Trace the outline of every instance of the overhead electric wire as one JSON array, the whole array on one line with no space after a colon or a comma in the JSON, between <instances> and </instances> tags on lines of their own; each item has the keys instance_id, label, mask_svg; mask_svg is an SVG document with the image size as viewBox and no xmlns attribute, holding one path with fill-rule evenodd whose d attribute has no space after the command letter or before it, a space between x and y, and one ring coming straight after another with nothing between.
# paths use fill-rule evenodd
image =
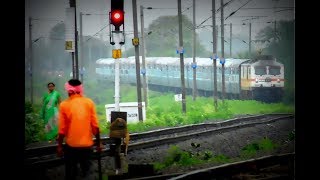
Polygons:
<instances>
[{"instance_id":1,"label":"overhead electric wire","mask_svg":"<svg viewBox=\"0 0 320 180\"><path fill-rule=\"evenodd\" d=\"M225 18L225 20L230 17L243 7L246 5L251 1L253 0L248 0L247 2L240 7L235 11L231 13L230 14L230 15Z\"/></svg>"},{"instance_id":2,"label":"overhead electric wire","mask_svg":"<svg viewBox=\"0 0 320 180\"><path fill-rule=\"evenodd\" d=\"M197 28L205 22L211 18L213 17L211 16L209 16L209 17L200 23L196 28ZM231 0L229 1L226 3L225 3L223 7L224 7L233 1L235 0ZM218 13L220 11L221 7L217 9L215 13Z\"/></svg>"},{"instance_id":3,"label":"overhead electric wire","mask_svg":"<svg viewBox=\"0 0 320 180\"><path fill-rule=\"evenodd\" d=\"M93 36L95 36L104 29L108 26L110 25L108 24L101 29L91 37L87 39L86 41L91 40L89 39L93 38Z\"/></svg>"}]
</instances>

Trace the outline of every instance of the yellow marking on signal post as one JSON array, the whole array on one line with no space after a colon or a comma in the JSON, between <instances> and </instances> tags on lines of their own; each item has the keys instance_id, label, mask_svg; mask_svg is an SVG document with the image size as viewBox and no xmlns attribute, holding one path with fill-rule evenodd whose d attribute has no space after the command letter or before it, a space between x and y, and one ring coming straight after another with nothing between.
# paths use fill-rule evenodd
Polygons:
<instances>
[{"instance_id":1,"label":"yellow marking on signal post","mask_svg":"<svg viewBox=\"0 0 320 180\"><path fill-rule=\"evenodd\" d=\"M133 38L132 40L132 44L135 46L139 45L139 38Z\"/></svg>"},{"instance_id":2,"label":"yellow marking on signal post","mask_svg":"<svg viewBox=\"0 0 320 180\"><path fill-rule=\"evenodd\" d=\"M113 49L112 52L112 56L114 59L121 58L122 55L121 50L122 49Z\"/></svg>"},{"instance_id":3,"label":"yellow marking on signal post","mask_svg":"<svg viewBox=\"0 0 320 180\"><path fill-rule=\"evenodd\" d=\"M66 41L65 44L65 49L68 50L72 50L73 49L72 46L72 41Z\"/></svg>"}]
</instances>

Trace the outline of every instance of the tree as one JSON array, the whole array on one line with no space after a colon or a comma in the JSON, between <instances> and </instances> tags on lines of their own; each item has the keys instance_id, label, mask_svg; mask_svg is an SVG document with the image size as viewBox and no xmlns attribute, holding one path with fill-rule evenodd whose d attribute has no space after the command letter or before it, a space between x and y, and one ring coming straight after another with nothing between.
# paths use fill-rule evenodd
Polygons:
<instances>
[{"instance_id":1,"label":"tree","mask_svg":"<svg viewBox=\"0 0 320 180\"><path fill-rule=\"evenodd\" d=\"M66 72L72 72L72 60L71 53L65 51L65 23L60 23L54 26L50 32L50 38L49 44L50 50L48 53L49 57L48 57L51 61L51 68L55 68L64 70ZM95 37L91 36L83 36L83 55L84 65L87 70L94 70L94 65L96 60L100 58L108 57L111 53L111 47L109 51L106 43ZM78 50L79 56L78 62L80 66L80 43L78 40Z\"/></svg>"},{"instance_id":2,"label":"tree","mask_svg":"<svg viewBox=\"0 0 320 180\"><path fill-rule=\"evenodd\" d=\"M179 40L178 17L179 16L161 16L152 22L148 28L148 32L153 32L145 38L146 50L146 56L152 56L158 57L165 56L177 57L179 56L176 52L177 47L178 49ZM193 26L191 21L186 17L188 16L182 15L183 33L183 44L185 52L184 57L192 57L192 47L193 43L192 34L192 28ZM206 51L204 47L200 43L198 34L196 38L197 39L196 44L196 56L201 57L209 57L211 52ZM128 56L133 56L135 50L131 49L127 51Z\"/></svg>"},{"instance_id":3,"label":"tree","mask_svg":"<svg viewBox=\"0 0 320 180\"><path fill-rule=\"evenodd\" d=\"M65 51L65 24L63 23L59 23L51 29L49 39L50 49L49 53L49 57L51 60L51 69L56 70L61 70L59 69L66 71L67 69L71 69L72 65L71 57L70 53Z\"/></svg>"},{"instance_id":4,"label":"tree","mask_svg":"<svg viewBox=\"0 0 320 180\"><path fill-rule=\"evenodd\" d=\"M112 51L112 47L109 43L101 41L101 40L95 37L91 36L84 36L83 39L83 56L84 66L88 73L93 74L95 73L95 64L97 59L102 58L111 57Z\"/></svg>"},{"instance_id":5,"label":"tree","mask_svg":"<svg viewBox=\"0 0 320 180\"><path fill-rule=\"evenodd\" d=\"M63 91L63 83L71 76L69 76L72 71L72 58L71 53L65 51L65 23L58 23L51 29L48 36L40 37L33 42L33 64L34 92L34 96L41 97L42 94L47 82L51 81L56 82L57 89L61 88ZM90 73L93 74L95 70L95 62L97 59L110 56L111 52L111 48L106 47L106 43L94 37L88 36L84 36L84 62L86 70L86 73ZM63 77L59 76L59 72L63 72ZM77 47L80 49L80 46Z\"/></svg>"},{"instance_id":6,"label":"tree","mask_svg":"<svg viewBox=\"0 0 320 180\"><path fill-rule=\"evenodd\" d=\"M271 25L265 28L258 33L257 38L265 42L270 42L263 50L264 54L270 54L277 58L277 61L282 62L285 67L285 93L286 95L285 100L288 102L293 102L294 98L294 75L295 71L294 64L295 66L294 35L294 31L295 21L278 21L276 25L276 30Z\"/></svg>"}]
</instances>

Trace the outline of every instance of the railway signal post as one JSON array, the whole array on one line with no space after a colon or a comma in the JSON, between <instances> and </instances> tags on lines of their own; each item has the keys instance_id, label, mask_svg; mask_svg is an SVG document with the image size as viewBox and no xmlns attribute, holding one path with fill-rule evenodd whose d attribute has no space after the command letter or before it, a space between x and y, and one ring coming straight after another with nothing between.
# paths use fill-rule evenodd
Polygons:
<instances>
[{"instance_id":1,"label":"railway signal post","mask_svg":"<svg viewBox=\"0 0 320 180\"><path fill-rule=\"evenodd\" d=\"M123 0L111 0L111 10L109 13L109 26L110 26L109 30L110 44L113 45L112 56L115 60L115 97L114 95L115 101L115 111L120 111L120 105L119 107L120 99L120 59L118 59L122 57L121 47L124 43L125 45L124 34L124 17L123 4ZM120 27L122 27L122 30L120 30Z\"/></svg>"}]
</instances>

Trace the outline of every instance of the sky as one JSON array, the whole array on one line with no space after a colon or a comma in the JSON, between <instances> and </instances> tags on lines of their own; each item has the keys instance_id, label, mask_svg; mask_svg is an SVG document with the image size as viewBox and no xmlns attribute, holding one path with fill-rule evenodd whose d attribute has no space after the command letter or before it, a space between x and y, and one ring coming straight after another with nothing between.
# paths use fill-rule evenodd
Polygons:
<instances>
[{"instance_id":1,"label":"sky","mask_svg":"<svg viewBox=\"0 0 320 180\"><path fill-rule=\"evenodd\" d=\"M249 35L248 26L242 25L251 21L252 25L252 38L260 30L271 23L268 21L291 20L295 19L295 0L223 0L224 3L230 2L224 9L224 15L225 19L231 12L237 12L223 22L226 24L232 23L232 33L234 38L240 39ZM29 25L28 18L32 17L32 39L34 40L40 37L48 37L50 29L59 22L65 20L65 11L69 6L69 0L25 0L25 43L28 47L28 32L29 34L28 25ZM83 35L95 35L105 41L109 41L107 36L109 32L108 27L108 13L110 10L110 0L76 0L77 12L90 13L94 15L83 15L82 19L83 27ZM178 0L136 0L137 4L137 13L138 29L140 32L140 6L148 7L152 7L152 10L144 9L144 23L145 29L154 20L161 16L178 14L177 5ZM196 26L203 22L202 25L212 25L211 13L212 5L212 0L195 0L196 6L195 12L196 20ZM124 0L125 22L125 32L129 38L133 38L133 23L132 0ZM181 0L182 11L192 22L193 0ZM213 29L209 26L195 30L201 36L200 41L205 41L207 34L210 35L212 30ZM220 12L216 13L216 21L217 25L221 25ZM228 26L225 27L225 37L228 37L230 32ZM215 0L217 10L220 6L221 0ZM202 43L209 47L210 43L207 41ZM255 19L248 16L263 16ZM101 33L96 33L102 29ZM77 17L78 22L80 17ZM78 26L79 29L79 21Z\"/></svg>"}]
</instances>

